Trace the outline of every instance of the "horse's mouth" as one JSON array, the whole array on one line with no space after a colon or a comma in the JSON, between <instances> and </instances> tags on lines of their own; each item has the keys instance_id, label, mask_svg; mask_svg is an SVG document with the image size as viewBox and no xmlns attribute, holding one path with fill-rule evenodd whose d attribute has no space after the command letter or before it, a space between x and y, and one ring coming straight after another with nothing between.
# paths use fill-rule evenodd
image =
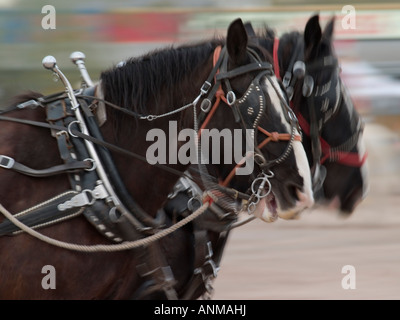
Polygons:
<instances>
[{"instance_id":1,"label":"horse's mouth","mask_svg":"<svg viewBox=\"0 0 400 320\"><path fill-rule=\"evenodd\" d=\"M278 197L271 191L265 198L261 198L254 211L254 215L260 219L266 222L273 222L280 218L287 220L290 219L295 219L299 218L300 213L306 209L312 207L314 203L314 200L298 189L296 189L296 197L293 205L288 208L284 209L279 203Z\"/></svg>"},{"instance_id":2,"label":"horse's mouth","mask_svg":"<svg viewBox=\"0 0 400 320\"><path fill-rule=\"evenodd\" d=\"M278 219L278 204L275 196L273 192L272 191L265 197L260 199L259 203L258 203L254 212L254 215L262 220L266 222L273 222Z\"/></svg>"},{"instance_id":3,"label":"horse's mouth","mask_svg":"<svg viewBox=\"0 0 400 320\"><path fill-rule=\"evenodd\" d=\"M278 206L276 198L273 192L270 192L268 196L265 199L266 204L268 209L271 213L274 216L278 217Z\"/></svg>"}]
</instances>

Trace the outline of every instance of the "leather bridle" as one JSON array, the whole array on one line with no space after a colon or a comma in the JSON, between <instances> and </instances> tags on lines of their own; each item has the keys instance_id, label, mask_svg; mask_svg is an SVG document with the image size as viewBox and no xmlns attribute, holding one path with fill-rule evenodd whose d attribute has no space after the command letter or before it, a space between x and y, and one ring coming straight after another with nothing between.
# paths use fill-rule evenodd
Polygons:
<instances>
[{"instance_id":1,"label":"leather bridle","mask_svg":"<svg viewBox=\"0 0 400 320\"><path fill-rule=\"evenodd\" d=\"M302 94L306 98L310 120L309 123L296 107L295 110L301 129L311 140L311 145L313 164L311 169L313 181L313 186L314 192L320 190L326 176L326 170L323 164L328 161L351 167L361 167L366 160L367 155L366 152L361 160L358 153L351 151L356 145L363 130L363 123L359 117L356 124L351 126L355 128L353 134L345 142L338 146L331 146L322 136L322 127L332 118L337 114L344 103L343 90L345 90L339 76L339 69L337 57L331 56L326 56L310 63L304 63L304 53L303 42L298 39L287 69L284 74L283 83L287 91L293 108L292 100L294 91L294 86L298 84L300 79L302 86ZM334 70L330 79L324 85L314 86L315 80L311 74L329 68ZM275 73L278 78L280 78L280 73L278 52L279 44L279 38L275 38L274 42L273 53ZM329 97L335 95L335 105L330 113L328 113Z\"/></svg>"},{"instance_id":2,"label":"leather bridle","mask_svg":"<svg viewBox=\"0 0 400 320\"><path fill-rule=\"evenodd\" d=\"M236 122L241 124L243 129L252 129L254 133L252 140L257 141L257 133L265 134L266 138L262 142L255 146L254 155L254 160L261 170L261 172L254 180L251 188L252 196L243 198L250 201L246 205L249 206L255 198L255 183L261 179L266 180L274 176L270 169L286 160L293 146L294 141L301 141L301 136L297 133L298 124L296 116L282 95L280 90L271 78L274 74L270 63L262 61L254 49L248 48L248 54L252 62L249 64L238 68L231 71L227 71L227 66L228 58L224 51L221 47L217 47L214 52L214 69L217 68L215 75L215 84L208 97L203 100L201 104L201 112L200 119L204 119L199 131L199 135L207 126L220 104L221 99L232 108ZM264 78L271 83L279 98L284 111L291 128L291 133L286 133L270 132L259 126L260 119L266 110L266 98L261 87L260 81ZM242 97L238 99L232 89L229 80L237 76L252 71L259 71L258 75L254 78ZM288 141L285 149L279 157L271 160L267 160L260 150L267 145L271 141L275 142L282 141ZM245 157L231 171L224 180L219 183L219 187L226 188L235 175L237 169L244 164ZM212 106L211 101L214 96L217 98ZM260 190L261 193L270 192L270 190ZM225 86L227 93L222 89L222 83ZM240 194L236 193L235 198L241 198Z\"/></svg>"}]
</instances>

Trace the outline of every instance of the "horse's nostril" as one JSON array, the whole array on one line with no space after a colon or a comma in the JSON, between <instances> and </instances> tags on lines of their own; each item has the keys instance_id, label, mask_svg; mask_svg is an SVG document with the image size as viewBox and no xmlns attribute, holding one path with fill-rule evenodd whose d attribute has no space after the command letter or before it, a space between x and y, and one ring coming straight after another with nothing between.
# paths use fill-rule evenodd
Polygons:
<instances>
[{"instance_id":1,"label":"horse's nostril","mask_svg":"<svg viewBox=\"0 0 400 320\"><path fill-rule=\"evenodd\" d=\"M287 182L285 188L286 186L287 192L288 194L291 199L300 200L298 196L298 190L302 190L303 188L304 187L300 184L292 182Z\"/></svg>"},{"instance_id":2,"label":"horse's nostril","mask_svg":"<svg viewBox=\"0 0 400 320\"><path fill-rule=\"evenodd\" d=\"M296 186L290 185L292 186L288 186L288 192L291 198L298 200L301 200L298 197L298 190L299 190Z\"/></svg>"}]
</instances>

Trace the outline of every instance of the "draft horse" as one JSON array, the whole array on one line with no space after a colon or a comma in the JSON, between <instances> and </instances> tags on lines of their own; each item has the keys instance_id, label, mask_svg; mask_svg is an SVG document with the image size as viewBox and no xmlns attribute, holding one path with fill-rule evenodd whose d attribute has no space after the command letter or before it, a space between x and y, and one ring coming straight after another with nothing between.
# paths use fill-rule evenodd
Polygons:
<instances>
[{"instance_id":1,"label":"draft horse","mask_svg":"<svg viewBox=\"0 0 400 320\"><path fill-rule=\"evenodd\" d=\"M276 37L273 30L267 27L262 34L256 35L250 24L246 24L247 32L273 55L275 74L281 79L291 101L291 105L299 121L303 134L303 145L307 154L312 173L315 204L336 208L345 215L351 214L362 200L366 197L368 190L368 176L367 153L363 139L364 122L355 108L348 91L340 76L340 66L333 47L334 18L330 19L323 32L319 22L319 15L314 15L308 20L303 33L295 31L283 34L280 38Z\"/></svg>"},{"instance_id":2,"label":"draft horse","mask_svg":"<svg viewBox=\"0 0 400 320\"><path fill-rule=\"evenodd\" d=\"M23 97L0 114L1 127L0 166L0 210L8 217L0 220L0 299L161 299L198 298L202 290L188 290L187 284L196 272L202 276L203 266L194 270L193 236L192 227L185 218L160 214L158 209L165 204L169 192L188 167L189 163L149 163L145 153L153 144L146 136L153 128L167 133L172 122L180 129L192 128L198 134L205 123L207 128L249 130L254 149L250 156L255 165L254 170L246 175L235 175L240 164L208 162L199 172L206 190L201 208L195 211L199 216L214 203L240 210L244 207L264 212L267 206L276 212L277 202L282 210L296 214L313 204L313 196L309 187L311 178L304 149L298 139L297 122L286 104L268 59L261 48L250 47L243 23L239 18L229 26L226 39L214 39L203 43L159 50L140 57L127 60L124 64L103 72L98 85L81 90L74 91L52 58L43 60L45 67L55 72L66 85L66 92L44 97L38 94ZM56 273L51 285L44 283L46 266L52 266ZM185 144L178 139L167 141L168 149L175 147L178 153ZM103 107L112 108L99 126L99 116ZM277 133L274 143L262 143L271 140L269 131ZM257 128L269 128L264 138ZM243 157L248 157L242 139ZM221 147L221 155L230 152ZM230 181L224 185L217 182Z\"/></svg>"}]
</instances>

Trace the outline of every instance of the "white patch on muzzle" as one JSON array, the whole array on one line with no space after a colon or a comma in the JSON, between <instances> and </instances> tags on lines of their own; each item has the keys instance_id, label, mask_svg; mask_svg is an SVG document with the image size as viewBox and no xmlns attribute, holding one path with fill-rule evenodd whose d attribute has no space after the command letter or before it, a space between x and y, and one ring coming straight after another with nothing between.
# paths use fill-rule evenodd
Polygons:
<instances>
[{"instance_id":1,"label":"white patch on muzzle","mask_svg":"<svg viewBox=\"0 0 400 320\"><path fill-rule=\"evenodd\" d=\"M293 207L283 210L280 205L279 201L277 199L273 199L276 203L276 212L271 212L269 202L272 197L267 197L260 200L253 214L265 222L270 222L274 221L279 217L285 219L292 219L305 209L313 206L314 202L312 187L311 173L306 153L302 144L300 141L293 141L293 150L297 165L298 173L303 179L303 185L302 189L296 191L298 199ZM281 104L284 98L279 85L275 77L271 77L271 82L266 78L263 84L271 100L272 105L280 116L282 123L284 123L286 128L286 133L291 133L291 127L284 113L285 109ZM299 134L296 128L296 134Z\"/></svg>"}]
</instances>

